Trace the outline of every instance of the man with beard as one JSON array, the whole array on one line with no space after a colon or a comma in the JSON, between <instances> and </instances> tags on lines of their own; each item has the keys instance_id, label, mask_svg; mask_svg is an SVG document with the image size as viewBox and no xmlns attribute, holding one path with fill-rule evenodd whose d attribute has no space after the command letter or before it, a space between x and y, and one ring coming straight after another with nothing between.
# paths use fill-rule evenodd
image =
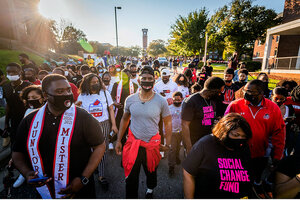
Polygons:
<instances>
[{"instance_id":1,"label":"man with beard","mask_svg":"<svg viewBox=\"0 0 300 200\"><path fill-rule=\"evenodd\" d=\"M182 124L183 140L186 147L187 152L189 152L193 144L194 144L202 137L211 133L211 130L215 120L222 116L224 113L217 113L220 109L221 105L221 92L224 88L225 83L221 78L217 77L211 77L207 79L204 85L204 89L190 96L184 100L182 107L182 116L181 114Z\"/></svg>"},{"instance_id":2,"label":"man with beard","mask_svg":"<svg viewBox=\"0 0 300 200\"><path fill-rule=\"evenodd\" d=\"M144 170L147 177L147 185L146 198L151 198L153 195L153 190L157 184L157 168L161 158L159 151L162 150L170 150L172 125L172 121L169 108L166 100L156 93L152 91L155 79L154 78L154 70L149 66L145 66L141 71L139 80L141 87L140 91L128 97L125 102L125 107L124 114L122 118L118 135L118 138L115 149L117 154L121 156L122 148L121 140L131 120L128 134L128 138L123 149L123 165L125 173L126 183L126 198L138 198L139 177L141 165L143 165ZM159 134L159 129L158 125L161 115L163 120L166 133L166 146L161 145L161 138Z\"/></svg>"},{"instance_id":3,"label":"man with beard","mask_svg":"<svg viewBox=\"0 0 300 200\"><path fill-rule=\"evenodd\" d=\"M227 68L224 72L224 76L225 86L223 91L222 92L224 108L224 113L226 109L229 104L234 100L235 100L235 92L240 88L235 84L233 83L234 71L232 68Z\"/></svg>"},{"instance_id":4,"label":"man with beard","mask_svg":"<svg viewBox=\"0 0 300 200\"><path fill-rule=\"evenodd\" d=\"M163 69L161 73L162 79L162 80L156 83L154 87L154 91L159 94L165 99L166 99L169 105L173 104L172 103L172 94L177 91L178 91L178 87L176 83L171 80L170 79L170 74L171 76L169 69L165 68L166 69Z\"/></svg>"},{"instance_id":5,"label":"man with beard","mask_svg":"<svg viewBox=\"0 0 300 200\"><path fill-rule=\"evenodd\" d=\"M26 179L28 184L36 188L40 195L38 198L48 199L53 198L95 198L95 193L93 173L103 156L105 149L104 137L99 123L94 117L84 110L76 107L73 103L73 96L70 84L64 76L52 74L45 77L42 84L42 89L47 102L42 108L27 115L20 124L14 146L12 155L13 161L16 167Z\"/></svg>"},{"instance_id":6,"label":"man with beard","mask_svg":"<svg viewBox=\"0 0 300 200\"><path fill-rule=\"evenodd\" d=\"M173 104L173 100L172 95L174 92L178 91L178 87L176 83L174 81L170 80L170 74L171 76L169 69L166 68L162 70L161 73L162 80L156 83L154 87L154 91L159 94L165 99L167 100L169 106ZM163 145L165 143L164 136L163 125L162 120L160 120L159 125L159 131L162 138L161 142L162 142ZM164 152L162 152L163 157L165 157Z\"/></svg>"},{"instance_id":7,"label":"man with beard","mask_svg":"<svg viewBox=\"0 0 300 200\"><path fill-rule=\"evenodd\" d=\"M268 162L268 157L266 157L266 151L270 143L272 144L274 152L272 154L272 164L275 168L278 162L282 158L285 144L285 124L280 109L276 104L264 97L264 83L259 80L253 80L248 82L243 90L244 94L244 98L232 102L228 107L225 113L225 115L229 113L238 113L242 115L250 125L253 134L251 139L249 140L249 144L253 165L255 168L253 176L254 182L254 191L258 198L266 198L266 193L263 187L267 185L263 180L263 172L267 166Z\"/></svg>"}]
</instances>

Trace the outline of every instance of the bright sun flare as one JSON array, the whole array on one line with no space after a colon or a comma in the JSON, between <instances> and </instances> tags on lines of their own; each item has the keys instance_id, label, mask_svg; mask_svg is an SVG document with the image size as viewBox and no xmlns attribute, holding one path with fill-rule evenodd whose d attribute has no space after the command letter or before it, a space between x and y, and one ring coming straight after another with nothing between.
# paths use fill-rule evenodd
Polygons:
<instances>
[{"instance_id":1,"label":"bright sun flare","mask_svg":"<svg viewBox=\"0 0 300 200\"><path fill-rule=\"evenodd\" d=\"M39 12L41 15L47 18L52 19L57 19L61 17L62 13L59 11L61 11L60 6L63 2L65 0L40 0L40 2L38 6Z\"/></svg>"}]
</instances>

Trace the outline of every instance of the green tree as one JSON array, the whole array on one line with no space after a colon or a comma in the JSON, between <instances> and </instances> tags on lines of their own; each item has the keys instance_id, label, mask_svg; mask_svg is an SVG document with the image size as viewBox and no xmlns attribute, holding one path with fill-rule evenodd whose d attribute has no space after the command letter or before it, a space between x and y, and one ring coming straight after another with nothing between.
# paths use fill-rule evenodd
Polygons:
<instances>
[{"instance_id":1,"label":"green tree","mask_svg":"<svg viewBox=\"0 0 300 200\"><path fill-rule=\"evenodd\" d=\"M129 48L129 52L130 56L138 57L142 52L142 48L139 46L132 46Z\"/></svg>"},{"instance_id":2,"label":"green tree","mask_svg":"<svg viewBox=\"0 0 300 200\"><path fill-rule=\"evenodd\" d=\"M187 17L179 16L175 23L171 26L171 30L170 34L171 38L168 42L169 42L168 49L172 55L184 55L189 56L199 54L200 48L204 50L205 38L205 33L206 27L209 21L208 16L208 12L206 8L202 8L198 11L194 11L189 13Z\"/></svg>"},{"instance_id":3,"label":"green tree","mask_svg":"<svg viewBox=\"0 0 300 200\"><path fill-rule=\"evenodd\" d=\"M63 54L64 53L72 54L76 54L79 52L77 51L84 50L78 42L80 39L84 39L87 40L86 37L85 33L81 30L76 28L71 24L64 29L64 31L62 37L62 46L61 46Z\"/></svg>"},{"instance_id":4,"label":"green tree","mask_svg":"<svg viewBox=\"0 0 300 200\"><path fill-rule=\"evenodd\" d=\"M225 49L224 56L235 51L240 55L246 52L249 52L249 48L253 48L255 40L260 37L263 37L267 29L276 25L281 22L281 18L277 18L277 15L275 11L271 9L267 9L263 6L253 5L251 0L233 0L229 6L226 5L218 10L211 18L210 22L207 26L207 32L209 36L209 48L216 49Z\"/></svg>"},{"instance_id":5,"label":"green tree","mask_svg":"<svg viewBox=\"0 0 300 200\"><path fill-rule=\"evenodd\" d=\"M77 28L70 22L64 19L62 19L58 22L56 22L52 21L51 26L52 31L55 36L56 44L56 52L60 53L69 54L77 54L79 50L84 50L79 43L78 43L80 39L83 39L87 41L85 33L81 30Z\"/></svg>"},{"instance_id":6,"label":"green tree","mask_svg":"<svg viewBox=\"0 0 300 200\"><path fill-rule=\"evenodd\" d=\"M165 42L163 40L159 39L157 40L155 40L151 41L147 49L147 53L150 55L155 57L162 54L166 53L167 51L165 44Z\"/></svg>"}]
</instances>

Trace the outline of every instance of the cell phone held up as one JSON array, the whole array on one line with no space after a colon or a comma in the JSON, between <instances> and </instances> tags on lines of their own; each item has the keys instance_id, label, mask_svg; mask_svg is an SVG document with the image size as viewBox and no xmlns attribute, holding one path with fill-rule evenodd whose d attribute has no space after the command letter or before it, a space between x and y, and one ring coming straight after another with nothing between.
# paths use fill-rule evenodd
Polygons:
<instances>
[{"instance_id":1,"label":"cell phone held up","mask_svg":"<svg viewBox=\"0 0 300 200\"><path fill-rule=\"evenodd\" d=\"M28 182L31 183L45 182L46 181L50 178L49 177L45 177L43 176L41 177L29 180Z\"/></svg>"}]
</instances>

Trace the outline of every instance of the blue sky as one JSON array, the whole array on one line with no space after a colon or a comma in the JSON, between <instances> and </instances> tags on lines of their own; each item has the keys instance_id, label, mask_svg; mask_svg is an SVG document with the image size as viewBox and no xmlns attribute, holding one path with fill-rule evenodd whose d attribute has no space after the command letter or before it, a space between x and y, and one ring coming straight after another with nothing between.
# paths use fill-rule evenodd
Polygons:
<instances>
[{"instance_id":1,"label":"blue sky","mask_svg":"<svg viewBox=\"0 0 300 200\"><path fill-rule=\"evenodd\" d=\"M88 40L95 40L104 43L110 43L116 46L115 35L114 6L121 6L122 10L117 10L118 20L119 46L128 46L126 47L137 45L142 46L142 28L148 28L148 43L155 39L162 39L166 41L169 37L170 27L175 21L179 14L185 16L190 12L198 9L202 7L207 7L211 16L220 7L232 1L230 0L40 0L40 12L43 16L57 20L64 18L72 22L77 27L81 29L86 33ZM283 12L284 4L284 0L256 0L253 4L262 5L274 10L279 13Z\"/></svg>"}]
</instances>

